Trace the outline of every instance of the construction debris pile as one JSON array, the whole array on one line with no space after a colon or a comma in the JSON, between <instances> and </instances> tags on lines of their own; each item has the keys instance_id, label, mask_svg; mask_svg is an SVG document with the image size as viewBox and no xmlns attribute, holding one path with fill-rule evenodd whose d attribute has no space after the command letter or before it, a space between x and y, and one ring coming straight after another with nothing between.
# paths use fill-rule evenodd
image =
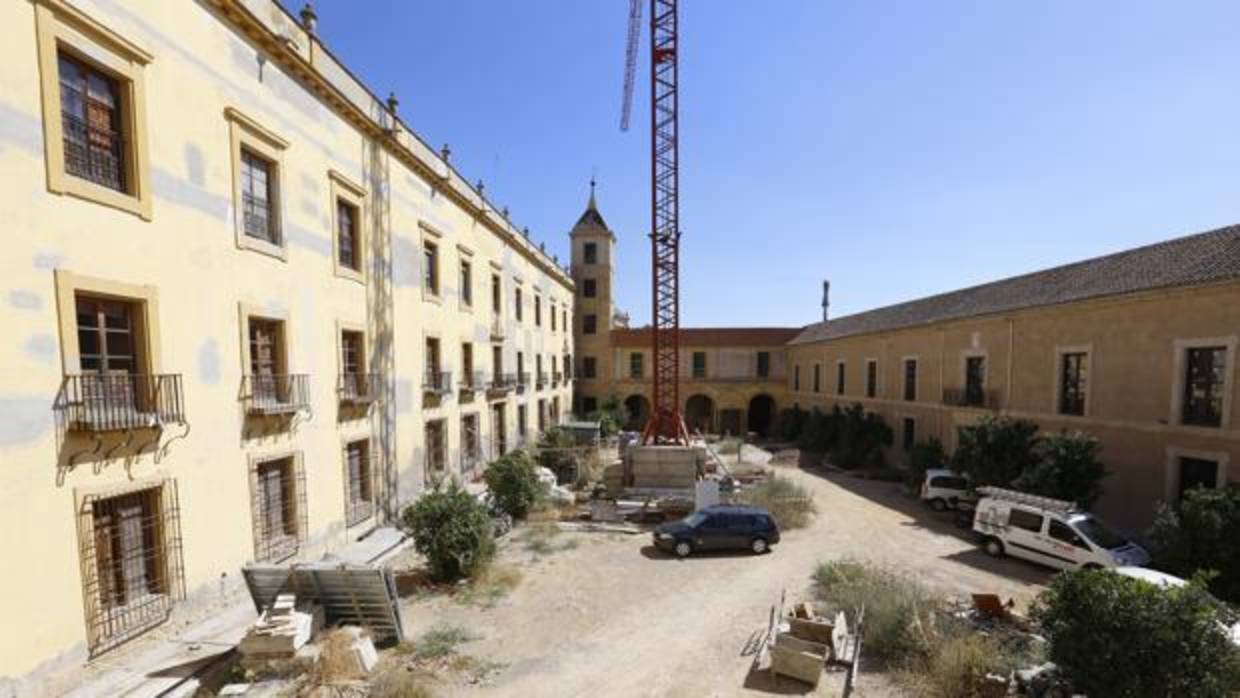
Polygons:
<instances>
[{"instance_id":1,"label":"construction debris pile","mask_svg":"<svg viewBox=\"0 0 1240 698\"><path fill-rule=\"evenodd\" d=\"M768 672L774 678L786 677L817 688L826 670L833 670L836 680L833 689L846 696L858 670L861 650L860 630L865 610L858 609L856 624L850 629L845 612L838 612L832 617L824 616L814 604L808 602L797 604L785 614L783 610L785 601L782 595L779 604L772 607L768 627L754 639L752 672Z\"/></svg>"}]
</instances>

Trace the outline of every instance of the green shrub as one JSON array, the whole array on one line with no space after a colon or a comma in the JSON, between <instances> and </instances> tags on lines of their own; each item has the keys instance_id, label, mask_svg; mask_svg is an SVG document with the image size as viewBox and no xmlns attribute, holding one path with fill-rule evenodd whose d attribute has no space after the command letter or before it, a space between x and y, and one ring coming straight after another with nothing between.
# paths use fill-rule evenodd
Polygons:
<instances>
[{"instance_id":1,"label":"green shrub","mask_svg":"<svg viewBox=\"0 0 1240 698\"><path fill-rule=\"evenodd\" d=\"M1178 510L1162 504L1148 534L1156 566L1185 578L1207 571L1218 573L1210 582L1210 588L1218 597L1233 602L1240 602L1240 531L1240 486L1233 485L1223 489L1195 488L1186 492Z\"/></svg>"},{"instance_id":2,"label":"green shrub","mask_svg":"<svg viewBox=\"0 0 1240 698\"><path fill-rule=\"evenodd\" d=\"M1050 659L1060 666L1077 690L1095 698L1124 698L1146 696L1193 696L1199 698L1234 696L1240 689L1240 655L1232 644L1219 603L1196 583L1169 589L1104 570L1078 570L1058 574L1035 603L1032 615L1049 641Z\"/></svg>"},{"instance_id":3,"label":"green shrub","mask_svg":"<svg viewBox=\"0 0 1240 698\"><path fill-rule=\"evenodd\" d=\"M447 489L430 491L401 513L402 527L413 537L416 550L426 558L430 575L435 580L448 582L474 575L485 568L494 554L494 542L492 536L492 524L487 508L473 496L453 483Z\"/></svg>"},{"instance_id":4,"label":"green shrub","mask_svg":"<svg viewBox=\"0 0 1240 698\"><path fill-rule=\"evenodd\" d=\"M602 402L599 410L585 416L588 420L599 422L601 435L604 438L614 437L629 420L629 416L626 409L617 394L613 393Z\"/></svg>"},{"instance_id":5,"label":"green shrub","mask_svg":"<svg viewBox=\"0 0 1240 698\"><path fill-rule=\"evenodd\" d=\"M834 447L838 439L838 406L830 413L825 413L816 408L809 412L805 419L797 439L797 446L803 450L818 452L827 452Z\"/></svg>"},{"instance_id":6,"label":"green shrub","mask_svg":"<svg viewBox=\"0 0 1240 698\"><path fill-rule=\"evenodd\" d=\"M1013 480L1012 485L1017 490L1054 498L1076 502L1081 507L1089 510L1103 492L1101 482L1107 473L1097 457L1101 447L1097 440L1081 432L1064 432L1042 436L1034 445L1034 463L1029 466Z\"/></svg>"},{"instance_id":7,"label":"green shrub","mask_svg":"<svg viewBox=\"0 0 1240 698\"><path fill-rule=\"evenodd\" d=\"M908 485L913 488L918 488L925 479L925 474L928 469L946 467L949 461L942 443L937 437L930 437L929 439L915 443L909 452L909 467L905 474L905 479Z\"/></svg>"},{"instance_id":8,"label":"green shrub","mask_svg":"<svg viewBox=\"0 0 1240 698\"><path fill-rule=\"evenodd\" d=\"M956 471L969 476L974 486L989 486L1010 487L1013 481L1036 463L1035 449L1037 425L1026 420L986 416L976 424L959 428L959 444L952 458L952 468Z\"/></svg>"},{"instance_id":9,"label":"green shrub","mask_svg":"<svg viewBox=\"0 0 1240 698\"><path fill-rule=\"evenodd\" d=\"M458 645L477 639L467 630L461 626L440 624L433 627L415 641L413 648L413 654L416 659L436 659L452 655L456 653Z\"/></svg>"},{"instance_id":10,"label":"green shrub","mask_svg":"<svg viewBox=\"0 0 1240 698\"><path fill-rule=\"evenodd\" d=\"M811 520L816 510L812 495L808 489L790 478L778 477L772 473L766 480L754 486L741 490L739 498L743 503L766 508L773 516L781 530L790 530L805 527Z\"/></svg>"},{"instance_id":11,"label":"green shrub","mask_svg":"<svg viewBox=\"0 0 1240 698\"><path fill-rule=\"evenodd\" d=\"M841 410L837 406L830 417L835 423L834 429L835 439L829 446L832 464L847 469L870 467L878 468L884 465L883 458L883 449L893 443L893 432L878 413L868 412L858 403Z\"/></svg>"},{"instance_id":12,"label":"green shrub","mask_svg":"<svg viewBox=\"0 0 1240 698\"><path fill-rule=\"evenodd\" d=\"M529 453L523 450L517 450L508 453L488 465L483 474L483 478L494 499L497 506L515 519L522 519L545 494L544 487L538 481L535 462Z\"/></svg>"},{"instance_id":13,"label":"green shrub","mask_svg":"<svg viewBox=\"0 0 1240 698\"><path fill-rule=\"evenodd\" d=\"M777 415L771 430L773 437L783 442L789 443L797 441L807 421L809 413L795 406L781 410Z\"/></svg>"},{"instance_id":14,"label":"green shrub","mask_svg":"<svg viewBox=\"0 0 1240 698\"><path fill-rule=\"evenodd\" d=\"M883 568L852 560L842 560L822 563L814 573L815 594L832 613L843 610L852 618L859 608L864 607L863 650L865 654L887 662L925 656L933 644L929 631L933 626L933 615L943 603L914 579Z\"/></svg>"}]
</instances>

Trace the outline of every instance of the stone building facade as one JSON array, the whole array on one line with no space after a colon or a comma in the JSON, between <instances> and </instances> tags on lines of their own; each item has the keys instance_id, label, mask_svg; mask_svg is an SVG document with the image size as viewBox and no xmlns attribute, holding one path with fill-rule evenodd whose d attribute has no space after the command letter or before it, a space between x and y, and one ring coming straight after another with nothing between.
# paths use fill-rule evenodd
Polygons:
<instances>
[{"instance_id":1,"label":"stone building facade","mask_svg":"<svg viewBox=\"0 0 1240 698\"><path fill-rule=\"evenodd\" d=\"M0 3L0 23L8 27L0 72L0 164L6 247L0 258L0 316L7 330L0 354L8 368L0 382L0 459L6 466L0 497L0 536L13 563L0 580L0 613L13 631L0 638L0 681L100 656L237 581L245 561L310 559L385 525L433 479L468 476L485 460L519 445L569 412L574 286L570 275L451 165L448 151L429 148L400 118L396 101L376 98L316 37L311 17L292 18L273 0L144 1L22 0Z\"/></svg>"}]
</instances>

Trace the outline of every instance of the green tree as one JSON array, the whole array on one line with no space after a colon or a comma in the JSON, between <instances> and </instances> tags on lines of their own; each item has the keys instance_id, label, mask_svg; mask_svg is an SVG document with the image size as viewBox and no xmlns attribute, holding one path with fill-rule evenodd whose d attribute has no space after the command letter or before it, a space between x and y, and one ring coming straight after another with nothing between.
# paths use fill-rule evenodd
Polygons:
<instances>
[{"instance_id":1,"label":"green tree","mask_svg":"<svg viewBox=\"0 0 1240 698\"><path fill-rule=\"evenodd\" d=\"M1076 690L1095 698L1142 698L1148 696L1192 696L1196 698L1226 698L1240 690L1240 655L1230 640L1226 624L1233 620L1230 613L1197 583L1175 588L1166 588L1104 570L1074 570L1057 575L1036 602L1032 614L1049 641L1050 659L1062 668Z\"/></svg>"},{"instance_id":2,"label":"green tree","mask_svg":"<svg viewBox=\"0 0 1240 698\"><path fill-rule=\"evenodd\" d=\"M1178 510L1165 504L1160 507L1148 536L1156 566L1186 578L1205 571L1218 573L1209 583L1216 596L1232 602L1240 602L1240 492L1240 486L1232 485L1224 489L1194 488L1185 493Z\"/></svg>"},{"instance_id":3,"label":"green tree","mask_svg":"<svg viewBox=\"0 0 1240 698\"><path fill-rule=\"evenodd\" d=\"M1098 457L1100 445L1097 440L1079 431L1045 435L1034 443L1034 461L1010 483L1017 490L1054 498L1076 502L1081 507L1089 510L1103 492L1101 481L1107 474Z\"/></svg>"},{"instance_id":4,"label":"green tree","mask_svg":"<svg viewBox=\"0 0 1240 698\"><path fill-rule=\"evenodd\" d=\"M925 478L925 474L928 469L946 467L949 462L946 452L942 443L938 438L931 436L929 439L915 443L909 453L909 467L906 476L906 483L913 488L919 488Z\"/></svg>"},{"instance_id":5,"label":"green tree","mask_svg":"<svg viewBox=\"0 0 1240 698\"><path fill-rule=\"evenodd\" d=\"M1010 487L1015 479L1038 462L1035 452L1037 425L1029 421L1000 417L982 417L977 424L959 428L959 444L952 458L952 467L955 471L969 476L974 486L989 486Z\"/></svg>"},{"instance_id":6,"label":"green tree","mask_svg":"<svg viewBox=\"0 0 1240 698\"><path fill-rule=\"evenodd\" d=\"M602 403L599 410L586 416L590 420L599 422L602 437L607 438L615 436L629 419L627 411L617 394L611 393Z\"/></svg>"},{"instance_id":7,"label":"green tree","mask_svg":"<svg viewBox=\"0 0 1240 698\"><path fill-rule=\"evenodd\" d=\"M483 473L483 478L498 507L515 519L522 519L544 494L544 488L538 481L535 460L526 450L515 450L490 463Z\"/></svg>"},{"instance_id":8,"label":"green tree","mask_svg":"<svg viewBox=\"0 0 1240 698\"><path fill-rule=\"evenodd\" d=\"M834 441L830 446L832 463L847 469L882 466L883 462L883 449L893 443L893 432L877 412L868 412L858 403L841 410L836 406L830 418L834 423Z\"/></svg>"},{"instance_id":9,"label":"green tree","mask_svg":"<svg viewBox=\"0 0 1240 698\"><path fill-rule=\"evenodd\" d=\"M431 577L439 581L451 582L461 578L473 576L486 567L494 553L491 518L485 506L473 496L453 483L445 489L437 489L425 494L401 513L401 527L412 536L416 550L426 558Z\"/></svg>"},{"instance_id":10,"label":"green tree","mask_svg":"<svg viewBox=\"0 0 1240 698\"><path fill-rule=\"evenodd\" d=\"M779 412L772 428L772 434L782 442L796 442L805 426L809 413L797 406L790 408L785 408Z\"/></svg>"}]
</instances>

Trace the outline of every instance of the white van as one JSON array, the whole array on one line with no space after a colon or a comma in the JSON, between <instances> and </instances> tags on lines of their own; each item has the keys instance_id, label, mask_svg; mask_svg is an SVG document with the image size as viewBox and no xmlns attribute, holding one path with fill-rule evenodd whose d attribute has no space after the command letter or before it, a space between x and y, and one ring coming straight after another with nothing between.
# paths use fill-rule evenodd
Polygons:
<instances>
[{"instance_id":1,"label":"white van","mask_svg":"<svg viewBox=\"0 0 1240 698\"><path fill-rule=\"evenodd\" d=\"M950 508L955 508L958 500L967 492L969 485L968 479L948 469L934 468L925 470L925 475L920 492L920 499L927 503L936 511L944 511Z\"/></svg>"},{"instance_id":2,"label":"white van","mask_svg":"<svg viewBox=\"0 0 1240 698\"><path fill-rule=\"evenodd\" d=\"M1149 562L1150 556L1142 547L1120 536L1090 514L1079 509L1073 503L996 487L982 487L977 490L982 497L978 503L972 529L982 536L983 545L987 553L993 556L1010 555L1060 569L1094 567L1142 566Z\"/></svg>"}]
</instances>

